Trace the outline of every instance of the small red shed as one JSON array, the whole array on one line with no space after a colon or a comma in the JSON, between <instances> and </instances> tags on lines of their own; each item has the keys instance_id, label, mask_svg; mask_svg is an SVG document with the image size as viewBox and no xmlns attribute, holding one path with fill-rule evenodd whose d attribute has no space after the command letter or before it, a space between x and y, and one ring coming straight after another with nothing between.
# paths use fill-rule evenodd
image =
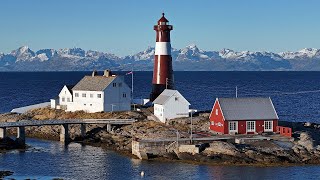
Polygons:
<instances>
[{"instance_id":1,"label":"small red shed","mask_svg":"<svg viewBox=\"0 0 320 180\"><path fill-rule=\"evenodd\" d=\"M219 134L254 134L266 132L277 132L277 127L279 118L272 102L271 98L254 98L217 98L214 104L209 118L210 120L210 129L215 132Z\"/></svg>"}]
</instances>

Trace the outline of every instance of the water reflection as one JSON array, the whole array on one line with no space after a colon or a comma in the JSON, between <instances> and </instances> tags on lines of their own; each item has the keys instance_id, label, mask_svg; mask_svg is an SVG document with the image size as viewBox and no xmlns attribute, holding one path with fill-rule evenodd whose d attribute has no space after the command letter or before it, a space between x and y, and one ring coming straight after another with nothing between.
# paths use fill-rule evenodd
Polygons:
<instances>
[{"instance_id":1,"label":"water reflection","mask_svg":"<svg viewBox=\"0 0 320 180\"><path fill-rule=\"evenodd\" d=\"M76 143L71 143L66 148L63 143L32 139L27 139L27 143L33 147L25 151L11 151L0 155L0 170L10 170L15 172L13 178L22 179L30 178L41 179L51 179L54 177L59 177L65 179L119 179L123 180L130 179L185 179L183 180L192 179L317 179L320 175L320 166L274 167L244 167L246 166L237 167L197 165L181 163L177 162L173 163L167 162L145 161L125 157L111 151L106 151L98 147L86 146ZM145 174L143 178L140 174L143 170Z\"/></svg>"}]
</instances>

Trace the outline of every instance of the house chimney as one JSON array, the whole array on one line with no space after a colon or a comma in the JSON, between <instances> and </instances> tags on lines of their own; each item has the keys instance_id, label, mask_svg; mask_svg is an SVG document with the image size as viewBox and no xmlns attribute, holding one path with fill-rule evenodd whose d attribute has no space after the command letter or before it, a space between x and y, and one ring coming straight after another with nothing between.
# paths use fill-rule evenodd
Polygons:
<instances>
[{"instance_id":1,"label":"house chimney","mask_svg":"<svg viewBox=\"0 0 320 180\"><path fill-rule=\"evenodd\" d=\"M109 77L112 75L112 74L110 70L104 70L104 75L102 76Z\"/></svg>"},{"instance_id":2,"label":"house chimney","mask_svg":"<svg viewBox=\"0 0 320 180\"><path fill-rule=\"evenodd\" d=\"M97 76L97 71L95 69L92 73L92 77Z\"/></svg>"}]
</instances>

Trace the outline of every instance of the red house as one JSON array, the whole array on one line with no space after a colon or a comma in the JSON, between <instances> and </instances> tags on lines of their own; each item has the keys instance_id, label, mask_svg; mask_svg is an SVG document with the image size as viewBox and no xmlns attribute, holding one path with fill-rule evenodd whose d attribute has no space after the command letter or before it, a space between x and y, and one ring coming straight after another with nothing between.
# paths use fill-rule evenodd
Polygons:
<instances>
[{"instance_id":1,"label":"red house","mask_svg":"<svg viewBox=\"0 0 320 180\"><path fill-rule=\"evenodd\" d=\"M279 119L273 104L270 98L217 98L212 109L209 119L210 119L210 129L215 132L219 134L254 134L266 132L277 132L277 127Z\"/></svg>"}]
</instances>

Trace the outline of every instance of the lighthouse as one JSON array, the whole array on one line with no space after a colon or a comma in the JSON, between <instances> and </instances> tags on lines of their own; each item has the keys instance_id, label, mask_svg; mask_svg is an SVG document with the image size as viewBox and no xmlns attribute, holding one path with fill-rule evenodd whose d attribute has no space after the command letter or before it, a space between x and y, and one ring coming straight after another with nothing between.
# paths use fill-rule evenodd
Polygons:
<instances>
[{"instance_id":1,"label":"lighthouse","mask_svg":"<svg viewBox=\"0 0 320 180\"><path fill-rule=\"evenodd\" d=\"M170 37L170 31L173 30L173 26L169 25L169 21L165 18L165 14L163 13L162 12L162 17L158 20L158 24L154 26L154 30L156 31L156 40L154 60L154 65L152 85L152 91L150 95L150 100L153 101L166 89L173 89L174 85L173 73L172 64L171 48Z\"/></svg>"}]
</instances>

